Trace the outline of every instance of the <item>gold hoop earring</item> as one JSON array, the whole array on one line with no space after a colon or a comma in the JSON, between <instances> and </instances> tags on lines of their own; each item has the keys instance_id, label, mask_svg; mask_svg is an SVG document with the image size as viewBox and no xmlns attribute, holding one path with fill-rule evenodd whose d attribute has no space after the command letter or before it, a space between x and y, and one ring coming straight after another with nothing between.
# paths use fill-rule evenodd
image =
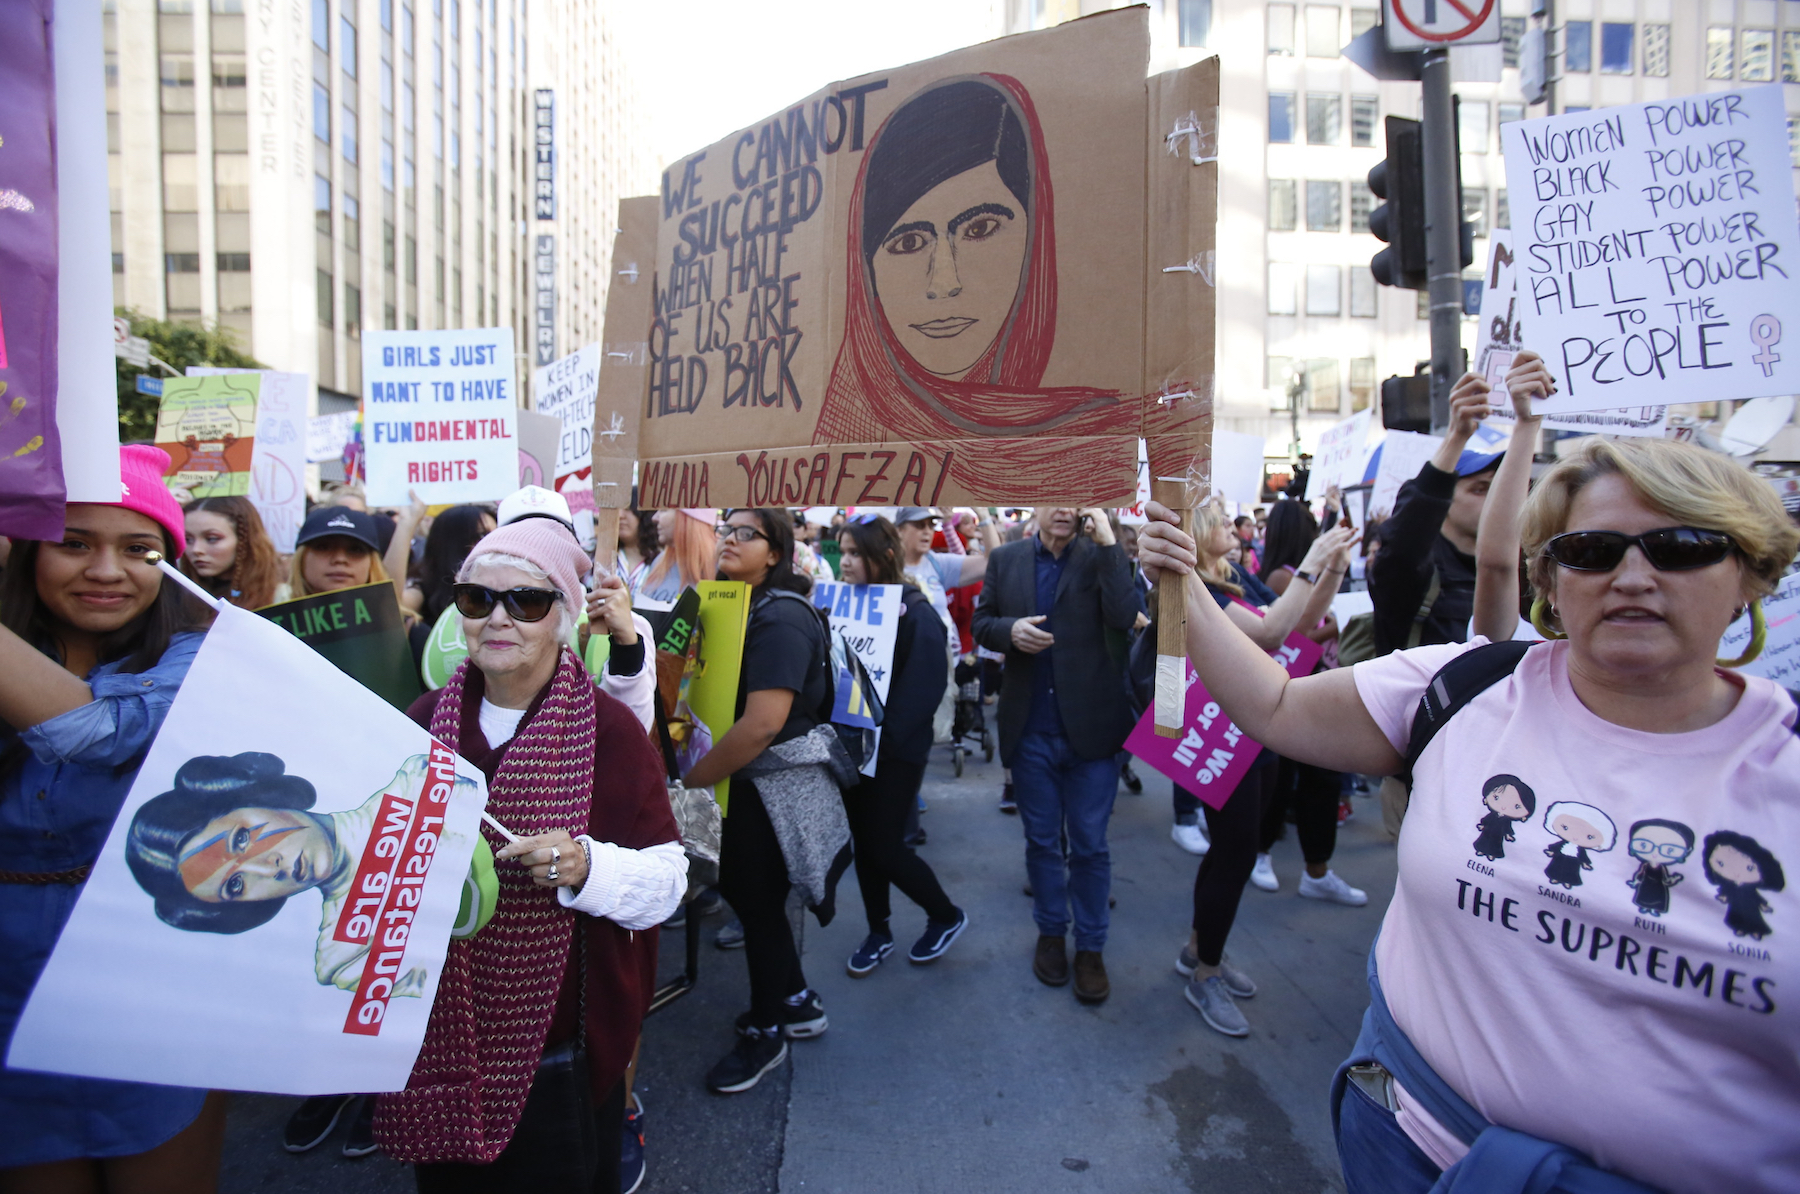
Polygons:
<instances>
[{"instance_id":1,"label":"gold hoop earring","mask_svg":"<svg viewBox=\"0 0 1800 1194\"><path fill-rule=\"evenodd\" d=\"M1567 639L1566 633L1553 629L1549 626L1546 614L1554 617L1554 610L1550 608L1547 597L1540 595L1534 600L1530 614L1531 625L1547 640L1554 641Z\"/></svg>"},{"instance_id":2,"label":"gold hoop earring","mask_svg":"<svg viewBox=\"0 0 1800 1194\"><path fill-rule=\"evenodd\" d=\"M1715 659L1716 665L1723 668L1732 669L1743 667L1758 658L1765 647L1767 628L1766 620L1760 599L1750 603L1749 609L1752 630L1750 640L1744 652L1734 660Z\"/></svg>"}]
</instances>

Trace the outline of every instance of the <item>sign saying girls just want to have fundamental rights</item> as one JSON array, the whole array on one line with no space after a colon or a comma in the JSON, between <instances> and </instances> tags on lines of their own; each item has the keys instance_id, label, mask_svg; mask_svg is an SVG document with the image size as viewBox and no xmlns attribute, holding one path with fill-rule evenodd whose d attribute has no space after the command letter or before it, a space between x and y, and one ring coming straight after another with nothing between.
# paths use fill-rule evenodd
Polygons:
<instances>
[{"instance_id":1,"label":"sign saying girls just want to have fundamental rights","mask_svg":"<svg viewBox=\"0 0 1800 1194\"><path fill-rule=\"evenodd\" d=\"M510 327L428 331L366 331L363 352L365 387L363 418L367 468L367 498L372 506L405 506L412 492L429 505L495 500L518 488L517 400L513 335Z\"/></svg>"},{"instance_id":2,"label":"sign saying girls just want to have fundamental rights","mask_svg":"<svg viewBox=\"0 0 1800 1194\"><path fill-rule=\"evenodd\" d=\"M1559 381L1559 393L1536 407L1543 414L1789 394L1800 391L1800 243L1782 89L1775 85L1585 111L1506 124L1502 129L1518 269L1519 312L1530 332L1526 346L1543 354Z\"/></svg>"}]
</instances>

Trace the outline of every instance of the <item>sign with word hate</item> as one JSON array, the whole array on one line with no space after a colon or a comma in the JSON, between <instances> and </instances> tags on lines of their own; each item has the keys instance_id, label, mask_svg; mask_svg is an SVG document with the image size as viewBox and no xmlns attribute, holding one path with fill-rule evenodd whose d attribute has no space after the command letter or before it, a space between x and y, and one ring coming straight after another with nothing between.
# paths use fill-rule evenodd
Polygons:
<instances>
[{"instance_id":1,"label":"sign with word hate","mask_svg":"<svg viewBox=\"0 0 1800 1194\"><path fill-rule=\"evenodd\" d=\"M1146 711L1125 742L1125 749L1213 808L1221 808L1263 748L1230 721L1207 691L1190 663L1188 667L1183 732L1180 737L1167 737L1156 734L1153 708ZM1295 677L1310 675L1323 653L1321 645L1296 631L1271 656Z\"/></svg>"},{"instance_id":2,"label":"sign with word hate","mask_svg":"<svg viewBox=\"0 0 1800 1194\"><path fill-rule=\"evenodd\" d=\"M877 696L885 703L891 686L898 628L903 612L902 585L853 585L842 582L815 582L812 592L813 602L828 615L833 630L842 635L846 644L857 656L875 687ZM863 774L874 775L879 749L872 749L862 767ZM837 681L840 699L848 678L840 675ZM878 726L874 731L877 745L881 731Z\"/></svg>"},{"instance_id":3,"label":"sign with word hate","mask_svg":"<svg viewBox=\"0 0 1800 1194\"><path fill-rule=\"evenodd\" d=\"M518 488L517 397L513 335L511 327L425 331L367 331L363 337L363 419L367 499L371 506L407 506L412 492L429 505L496 500Z\"/></svg>"},{"instance_id":4,"label":"sign with word hate","mask_svg":"<svg viewBox=\"0 0 1800 1194\"><path fill-rule=\"evenodd\" d=\"M1560 392L1542 406L1546 415L1620 407L1791 394L1800 391L1800 244L1782 88L1772 85L1539 118L1502 125L1522 316L1528 328L1544 328L1535 345L1559 381Z\"/></svg>"}]
</instances>

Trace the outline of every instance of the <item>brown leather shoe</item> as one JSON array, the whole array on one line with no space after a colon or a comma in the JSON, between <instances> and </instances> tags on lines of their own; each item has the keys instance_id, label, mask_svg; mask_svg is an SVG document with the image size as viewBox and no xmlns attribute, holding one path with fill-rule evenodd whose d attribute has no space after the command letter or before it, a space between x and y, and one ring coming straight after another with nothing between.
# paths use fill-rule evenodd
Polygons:
<instances>
[{"instance_id":1,"label":"brown leather shoe","mask_svg":"<svg viewBox=\"0 0 1800 1194\"><path fill-rule=\"evenodd\" d=\"M1110 996L1110 987L1101 951L1078 950L1074 956L1075 995L1082 1003L1095 1004L1104 1002Z\"/></svg>"},{"instance_id":2,"label":"brown leather shoe","mask_svg":"<svg viewBox=\"0 0 1800 1194\"><path fill-rule=\"evenodd\" d=\"M1041 936L1038 941L1033 964L1033 972L1038 979L1047 985L1060 987L1069 983L1069 967L1064 936Z\"/></svg>"}]
</instances>

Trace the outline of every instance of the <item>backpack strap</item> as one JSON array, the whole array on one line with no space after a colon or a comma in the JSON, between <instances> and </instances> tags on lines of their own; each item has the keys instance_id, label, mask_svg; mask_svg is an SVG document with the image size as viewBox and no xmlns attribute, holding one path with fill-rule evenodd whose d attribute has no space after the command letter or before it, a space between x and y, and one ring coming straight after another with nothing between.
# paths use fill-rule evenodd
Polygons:
<instances>
[{"instance_id":1,"label":"backpack strap","mask_svg":"<svg viewBox=\"0 0 1800 1194\"><path fill-rule=\"evenodd\" d=\"M1450 719L1477 696L1515 671L1526 652L1536 643L1505 641L1486 644L1457 656L1435 674L1421 698L1412 726L1410 738L1401 770L1396 774L1410 788L1413 769L1427 746Z\"/></svg>"},{"instance_id":2,"label":"backpack strap","mask_svg":"<svg viewBox=\"0 0 1800 1194\"><path fill-rule=\"evenodd\" d=\"M1426 623L1441 593L1442 587L1441 575L1434 565L1422 604L1414 616L1405 647L1409 650L1420 645Z\"/></svg>"}]
</instances>

